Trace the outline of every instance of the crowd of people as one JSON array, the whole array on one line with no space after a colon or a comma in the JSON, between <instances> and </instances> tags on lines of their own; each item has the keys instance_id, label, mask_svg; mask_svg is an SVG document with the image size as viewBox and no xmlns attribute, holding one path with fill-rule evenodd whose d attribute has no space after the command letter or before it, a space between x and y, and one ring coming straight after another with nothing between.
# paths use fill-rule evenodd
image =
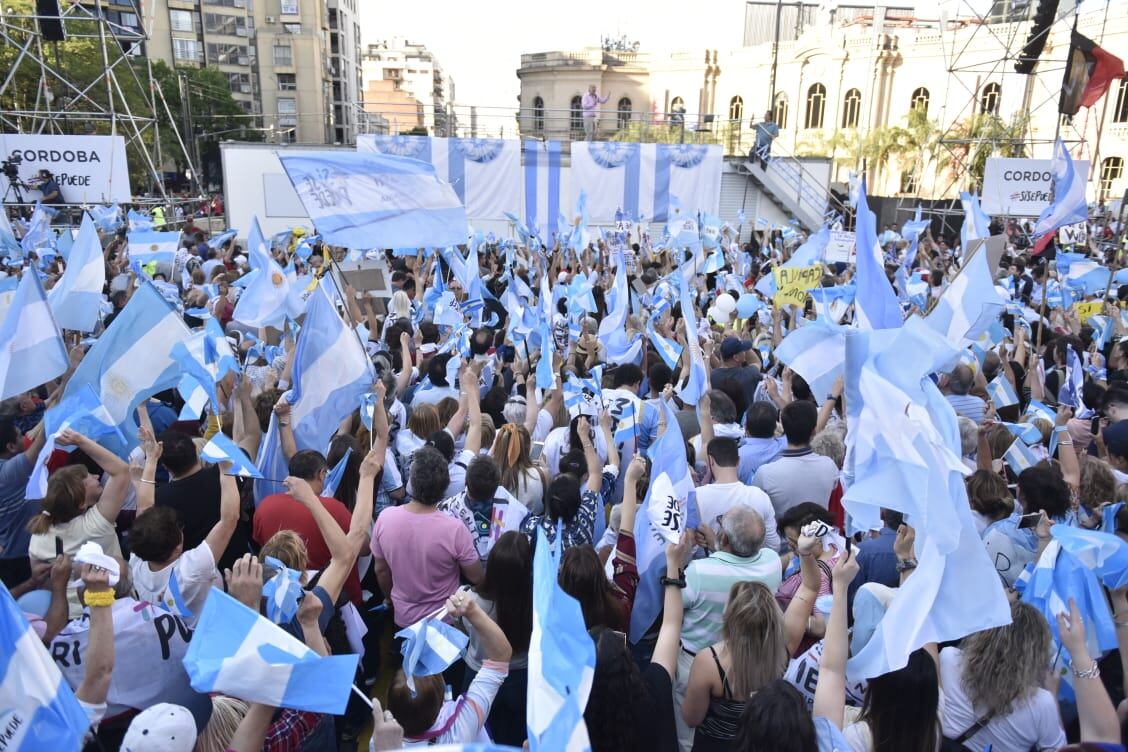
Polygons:
<instances>
[{"instance_id":1,"label":"crowd of people","mask_svg":"<svg viewBox=\"0 0 1128 752\"><path fill-rule=\"evenodd\" d=\"M597 657L583 717L592 750L889 751L1122 749L1128 687L1128 586L1100 592L1114 617L1119 650L1097 651L1076 602L1065 602L1053 622L1020 596L1058 525L1101 530L1128 541L1128 339L1121 316L1128 285L1094 296L1113 331L1101 335L1071 307L1046 305L1055 278L1052 249L1038 257L1011 243L994 274L1010 299L990 346L934 378L958 418L970 512L1008 597L1012 622L947 643L921 645L903 667L878 677L856 677L847 670L906 581L919 574L915 530L891 498L877 529L856 530L846 505L849 422L844 379L819 392L774 354L785 337L828 312L810 299L804 306L735 306L806 240L801 234L756 229L744 244L726 230L718 268L686 275L694 329L677 291L687 251L608 236L580 249L490 240L464 252L385 253L393 292L379 301L345 284L337 293L341 316L362 332L375 375L370 403L354 405L327 446L303 446L293 430L291 369L306 330L249 327L234 314L251 255L231 237L217 243L192 228L172 263L143 271L130 264L126 232L104 232L105 318L87 340L68 332L72 369L62 377L0 403L0 576L88 715L90 750L350 750L369 734L374 750L486 741L519 747L527 742L534 627L534 553L539 540L561 551L558 586L578 602ZM43 421L93 340L110 328L141 286L153 284L193 329L217 320L240 365L217 383L218 404L193 417L176 391L156 393L138 408L139 442L125 457L68 428L49 441ZM193 692L183 662L201 612L215 587L263 615L272 607L263 585L292 570L300 580L301 600L278 625L320 655L360 654L356 694L339 716ZM694 488L688 528L664 548L664 569L642 565L638 532L655 513L648 501L664 468L652 450L668 432L679 437ZM469 638L463 654L439 674L405 674L398 633L438 613ZM207 441L225 434L253 461L275 428L288 466L283 491L257 499L254 482L200 456ZM348 251L324 247L299 230L273 240L271 254L301 293L336 284L327 270ZM959 241L923 232L911 272L927 282L922 298L905 295L905 315L934 307L965 261ZM632 309L622 326L607 327L617 273L628 277ZM908 242L889 225L881 232L890 286ZM453 272L460 262L477 265L483 311L471 311L471 294ZM822 288L843 286L856 274L852 263L823 263ZM660 592L660 614L640 629L635 608L645 589ZM51 449L44 497L27 496L36 461ZM466 350L450 344L460 328L435 314L450 302L466 330ZM694 352L705 366L696 405L680 396L694 376ZM48 290L66 266L58 256L44 268ZM1006 382L1017 404L1000 404L990 385ZM1012 461L1018 441L1034 456L1026 468ZM1073 363L1085 364L1081 393L1074 396ZM540 337L513 325L527 313ZM852 321L849 304L833 318ZM622 329L635 348L623 353Z\"/></svg>"}]
</instances>

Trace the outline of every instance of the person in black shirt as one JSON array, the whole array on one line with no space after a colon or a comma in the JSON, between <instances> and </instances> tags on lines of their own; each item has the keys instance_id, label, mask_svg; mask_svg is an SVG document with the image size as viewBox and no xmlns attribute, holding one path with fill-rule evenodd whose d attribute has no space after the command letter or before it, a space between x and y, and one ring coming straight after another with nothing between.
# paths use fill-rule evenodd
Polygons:
<instances>
[{"instance_id":1,"label":"person in black shirt","mask_svg":"<svg viewBox=\"0 0 1128 752\"><path fill-rule=\"evenodd\" d=\"M42 197L40 203L47 205L63 204L64 202L59 185L50 171L42 168L38 173L37 190L41 191Z\"/></svg>"},{"instance_id":2,"label":"person in black shirt","mask_svg":"<svg viewBox=\"0 0 1128 752\"><path fill-rule=\"evenodd\" d=\"M178 431L168 430L159 436L162 447L160 461L170 474L170 481L157 487L155 491L155 505L170 507L175 510L182 528L184 550L189 550L202 543L220 517L220 470L218 466L204 468L199 460L195 445L188 435ZM249 523L242 515L223 555L217 562L217 568L222 571L233 566L235 561L249 552Z\"/></svg>"}]
</instances>

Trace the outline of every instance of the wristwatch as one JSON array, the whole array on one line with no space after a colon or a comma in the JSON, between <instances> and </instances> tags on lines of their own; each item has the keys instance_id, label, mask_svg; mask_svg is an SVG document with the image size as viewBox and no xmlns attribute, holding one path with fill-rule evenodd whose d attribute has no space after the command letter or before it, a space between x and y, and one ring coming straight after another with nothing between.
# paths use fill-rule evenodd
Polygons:
<instances>
[{"instance_id":1,"label":"wristwatch","mask_svg":"<svg viewBox=\"0 0 1128 752\"><path fill-rule=\"evenodd\" d=\"M674 586L683 589L688 586L684 577L674 578L670 578L666 576L662 576L660 579L660 584L664 587Z\"/></svg>"},{"instance_id":2,"label":"wristwatch","mask_svg":"<svg viewBox=\"0 0 1128 752\"><path fill-rule=\"evenodd\" d=\"M917 560L913 557L908 559L899 560L896 564L896 572L901 573L917 568L918 564Z\"/></svg>"}]
</instances>

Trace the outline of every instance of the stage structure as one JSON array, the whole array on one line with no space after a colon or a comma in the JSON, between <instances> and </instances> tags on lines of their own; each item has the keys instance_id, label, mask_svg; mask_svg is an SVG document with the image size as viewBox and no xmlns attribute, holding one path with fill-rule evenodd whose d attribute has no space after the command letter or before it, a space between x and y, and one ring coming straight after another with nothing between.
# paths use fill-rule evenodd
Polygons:
<instances>
[{"instance_id":1,"label":"stage structure","mask_svg":"<svg viewBox=\"0 0 1128 752\"><path fill-rule=\"evenodd\" d=\"M202 196L196 157L182 138L174 115L160 87L154 81L151 61L144 54L148 21L139 0L119 0L114 4L131 6L141 26L125 26L109 20L105 1L36 0L26 11L0 5L0 42L15 58L0 82L0 129L7 133L50 135L110 135L124 137L127 152L138 155L154 194L153 200L166 206L177 201L165 191L161 165L172 157L187 165L191 183ZM101 64L96 73L78 80L59 44L67 40L87 40L101 56ZM176 154L162 154L161 130L171 130ZM39 82L33 95L16 91L18 82L33 77ZM125 91L143 94L130 100ZM134 199L134 203L146 203L146 199ZM182 99L187 99L189 93L182 91Z\"/></svg>"}]
</instances>

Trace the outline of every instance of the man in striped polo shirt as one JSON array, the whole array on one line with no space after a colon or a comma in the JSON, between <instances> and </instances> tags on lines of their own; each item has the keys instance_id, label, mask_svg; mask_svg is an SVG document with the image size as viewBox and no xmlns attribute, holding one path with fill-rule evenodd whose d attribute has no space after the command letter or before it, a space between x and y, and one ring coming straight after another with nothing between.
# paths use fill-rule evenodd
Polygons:
<instances>
[{"instance_id":1,"label":"man in striped polo shirt","mask_svg":"<svg viewBox=\"0 0 1128 752\"><path fill-rule=\"evenodd\" d=\"M699 529L711 554L688 564L684 575L686 586L683 591L684 612L677 682L674 689L679 742L684 750L691 749L694 730L685 725L681 714L681 705L686 693L691 666L696 653L719 640L722 632L724 610L733 584L747 580L761 582L774 592L780 584L782 574L781 563L777 552L763 546L766 533L764 520L754 509L736 505L721 517L721 530L714 540L711 527L704 523Z\"/></svg>"}]
</instances>

